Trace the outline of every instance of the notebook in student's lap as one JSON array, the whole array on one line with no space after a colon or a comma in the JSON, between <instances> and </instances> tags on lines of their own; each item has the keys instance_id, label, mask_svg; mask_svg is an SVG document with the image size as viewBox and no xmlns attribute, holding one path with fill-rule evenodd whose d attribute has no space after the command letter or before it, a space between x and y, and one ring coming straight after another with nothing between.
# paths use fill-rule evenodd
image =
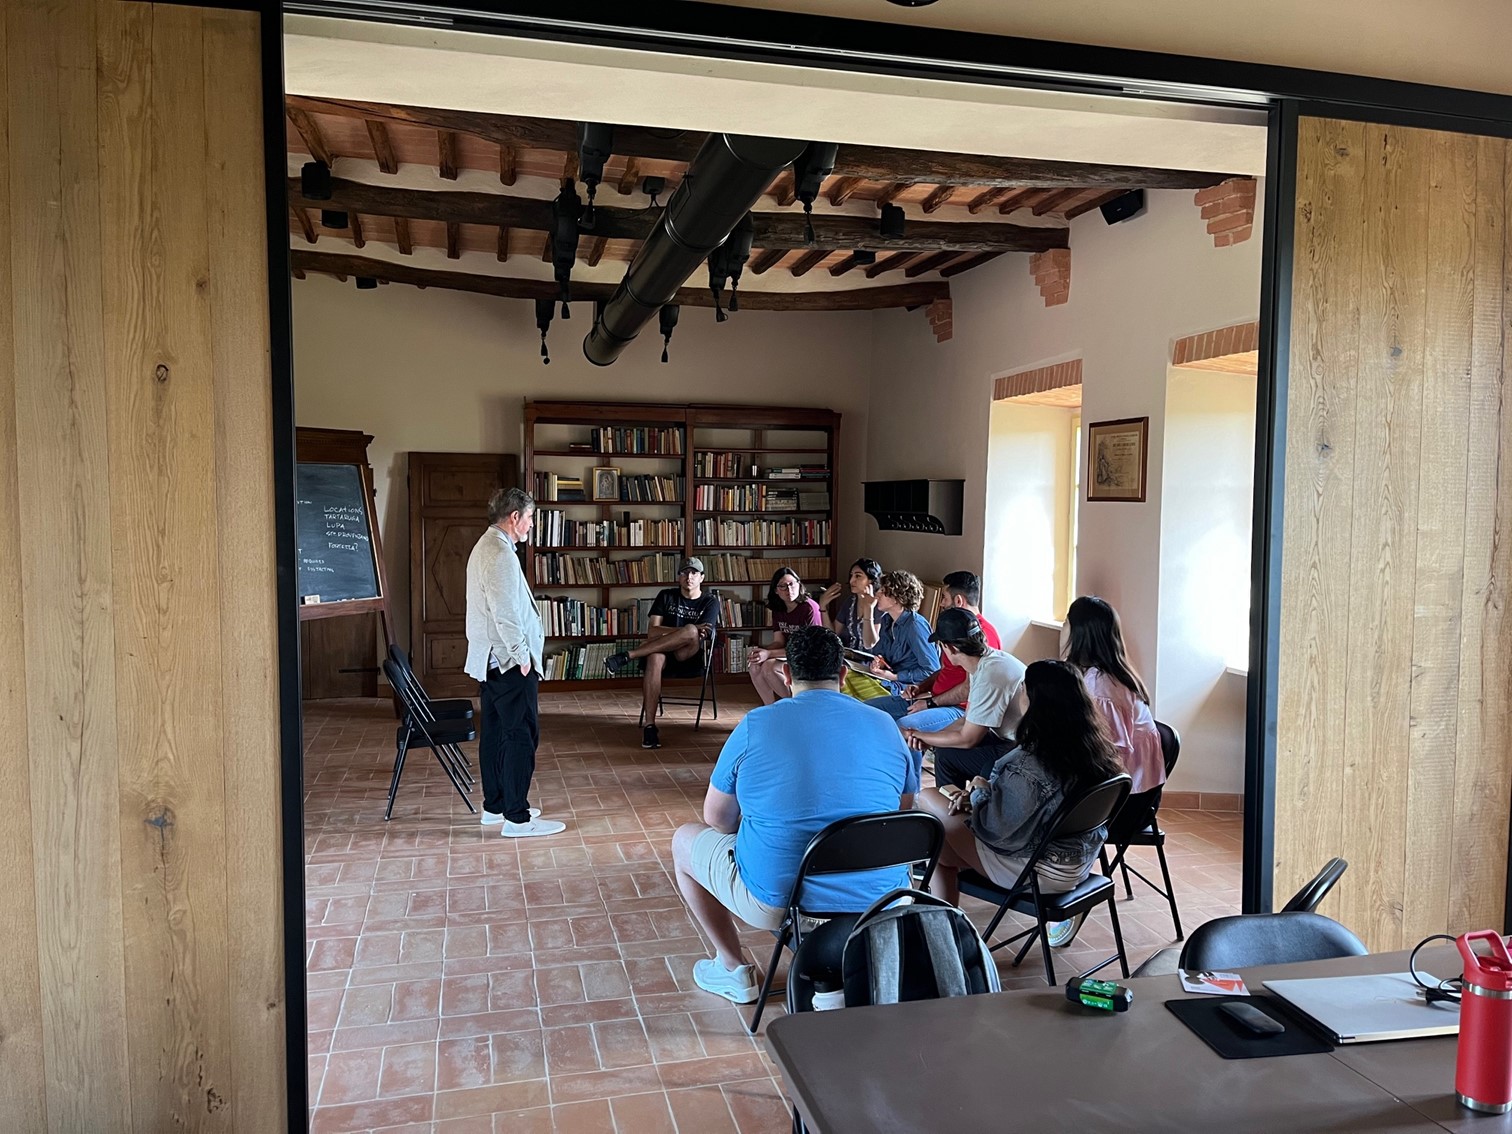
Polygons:
<instances>
[{"instance_id":1,"label":"notebook in student's lap","mask_svg":"<svg viewBox=\"0 0 1512 1134\"><path fill-rule=\"evenodd\" d=\"M1409 973L1398 973L1265 981L1263 986L1316 1023L1323 1032L1339 1045L1457 1034L1460 1025L1458 1004L1428 1005Z\"/></svg>"}]
</instances>

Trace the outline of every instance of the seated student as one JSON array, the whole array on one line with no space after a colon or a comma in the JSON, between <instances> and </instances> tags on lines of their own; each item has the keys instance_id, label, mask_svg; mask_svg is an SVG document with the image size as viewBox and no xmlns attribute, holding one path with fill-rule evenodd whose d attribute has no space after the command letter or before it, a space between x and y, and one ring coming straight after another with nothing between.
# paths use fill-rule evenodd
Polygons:
<instances>
[{"instance_id":1,"label":"seated student","mask_svg":"<svg viewBox=\"0 0 1512 1134\"><path fill-rule=\"evenodd\" d=\"M777 670L784 657L783 649L787 633L802 626L823 626L823 616L818 603L803 592L800 578L791 568L781 567L773 574L766 603L772 614L776 629L769 646L752 650L749 655L748 673L764 704L789 695L787 686Z\"/></svg>"},{"instance_id":2,"label":"seated student","mask_svg":"<svg viewBox=\"0 0 1512 1134\"><path fill-rule=\"evenodd\" d=\"M976 615L958 607L941 611L931 642L939 642L946 658L966 671L970 681L971 697L966 716L944 729L928 732L912 729L907 718L902 721L903 733L910 747L921 754L928 747L934 750L936 785L961 785L975 776L984 776L997 759L1015 746L1015 730L1024 713L1023 685L1025 666L1010 653L988 647Z\"/></svg>"},{"instance_id":3,"label":"seated student","mask_svg":"<svg viewBox=\"0 0 1512 1134\"><path fill-rule=\"evenodd\" d=\"M942 656L940 668L920 682L907 686L896 694L869 700L868 704L887 712L899 721L900 726L923 732L939 731L960 719L966 711L970 683L965 671ZM980 612L981 584L979 576L969 571L955 571L944 576L941 609L961 608L975 614L988 647L1000 649L1000 639L997 632Z\"/></svg>"},{"instance_id":4,"label":"seated student","mask_svg":"<svg viewBox=\"0 0 1512 1134\"><path fill-rule=\"evenodd\" d=\"M837 819L910 807L919 782L893 722L841 693L842 649L838 636L824 627L800 627L788 635L783 673L791 685L792 697L750 711L733 730L714 767L704 805L704 824L686 824L674 834L672 848L676 880L691 912L713 944L717 957L696 962L692 973L698 987L740 1004L753 1002L761 985L754 966L742 954L735 917L756 929L773 930L780 926L803 853L814 835ZM908 885L906 868L819 876L805 884L804 901L809 907L838 912L860 911L892 889Z\"/></svg>"},{"instance_id":5,"label":"seated student","mask_svg":"<svg viewBox=\"0 0 1512 1134\"><path fill-rule=\"evenodd\" d=\"M883 574L878 585L876 604L882 615L870 673L887 693L895 694L933 674L939 665L939 653L931 643L929 623L918 613L917 608L923 597L922 585L916 576L906 571L894 571Z\"/></svg>"},{"instance_id":6,"label":"seated student","mask_svg":"<svg viewBox=\"0 0 1512 1134\"><path fill-rule=\"evenodd\" d=\"M836 583L829 586L820 596L819 605L830 614L832 627L847 648L868 650L874 647L878 637L880 613L876 608L876 588L882 576L882 568L876 560L861 558L851 565L846 584Z\"/></svg>"},{"instance_id":7,"label":"seated student","mask_svg":"<svg viewBox=\"0 0 1512 1134\"><path fill-rule=\"evenodd\" d=\"M636 658L644 658L646 662L643 678L643 748L652 749L660 747L656 716L664 676L689 677L702 675L700 655L702 643L713 635L717 626L719 609L717 595L703 593L704 565L698 557L683 559L678 571L679 587L663 589L656 597L649 613L647 638L643 644L628 652L620 651L606 659L605 666L611 674L616 674Z\"/></svg>"},{"instance_id":8,"label":"seated student","mask_svg":"<svg viewBox=\"0 0 1512 1134\"><path fill-rule=\"evenodd\" d=\"M1112 741L1133 782L1131 792L1136 794L1154 789L1166 781L1164 754L1143 681L1128 660L1117 612L1107 601L1094 596L1081 596L1070 605L1061 632L1061 651L1063 658L1081 670L1092 701L1100 709Z\"/></svg>"},{"instance_id":9,"label":"seated student","mask_svg":"<svg viewBox=\"0 0 1512 1134\"><path fill-rule=\"evenodd\" d=\"M1068 794L1090 787L1124 771L1076 669L1063 661L1045 660L1032 663L1024 676L1029 704L1019 728L1019 745L995 762L988 777L974 777L966 791L953 787L932 788L920 794L919 806L940 818L946 825L946 844L930 884L931 892L955 905L959 899L958 871L969 866L1004 888L1017 884L1029 857ZM1071 889L1088 876L1106 836L1106 826L1079 838L1052 842L1036 867L1042 892L1061 893Z\"/></svg>"}]
</instances>

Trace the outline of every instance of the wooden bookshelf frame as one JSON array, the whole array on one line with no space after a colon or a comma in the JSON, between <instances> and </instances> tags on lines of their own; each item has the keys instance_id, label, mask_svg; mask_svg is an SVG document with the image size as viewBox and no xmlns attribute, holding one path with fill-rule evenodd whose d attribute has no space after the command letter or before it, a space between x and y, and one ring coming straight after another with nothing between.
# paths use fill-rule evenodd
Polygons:
<instances>
[{"instance_id":1,"label":"wooden bookshelf frame","mask_svg":"<svg viewBox=\"0 0 1512 1134\"><path fill-rule=\"evenodd\" d=\"M565 457L583 459L585 475L593 465L616 464L624 458L638 463L633 474L641 474L640 461L680 462L677 472L646 468L653 475L680 475L684 489L680 501L567 502L538 500L537 507L571 509L583 520L612 520L614 513L632 512L635 519L683 520L682 545L647 547L538 546L532 541L525 544L525 572L533 591L585 593L584 600L599 606L612 606L614 593L673 586L675 582L608 584L545 584L535 582L535 557L541 551L604 557L671 552L699 556L748 552L751 559L773 557L774 547L700 547L695 545L695 522L720 516L825 519L829 525L829 543L781 548L797 557L828 556L831 576L836 572L839 537L839 438L841 414L828 409L763 406L526 400L524 404L524 453L522 486L534 493L536 471L541 457L553 464ZM696 486L707 484L827 485L829 510L712 511L694 508ZM683 454L605 453L560 448L559 436L538 449L537 430L539 426L597 428L673 427L683 429ZM824 482L693 476L695 452L739 452L785 465L785 458L822 455L830 475ZM598 689L639 687L640 677L613 679L568 679L542 682L548 688ZM760 600L768 583L763 581L706 581L706 587L725 592L751 592L740 601ZM735 430L750 435L747 444L697 443L700 430ZM822 448L783 447L781 433L796 431L823 434ZM548 643L600 641L613 639L548 635ZM728 627L729 632L770 635L772 627ZM806 585L833 582L828 579L803 579Z\"/></svg>"}]
</instances>

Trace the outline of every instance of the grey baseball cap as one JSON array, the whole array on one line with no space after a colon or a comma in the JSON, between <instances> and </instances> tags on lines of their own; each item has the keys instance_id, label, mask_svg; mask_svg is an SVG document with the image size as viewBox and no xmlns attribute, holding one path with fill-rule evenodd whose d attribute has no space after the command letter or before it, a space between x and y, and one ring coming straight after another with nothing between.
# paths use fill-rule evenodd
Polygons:
<instances>
[{"instance_id":1,"label":"grey baseball cap","mask_svg":"<svg viewBox=\"0 0 1512 1134\"><path fill-rule=\"evenodd\" d=\"M694 556L690 556L683 559L679 567L678 572L680 574L691 571L701 574L706 574L705 568L701 558Z\"/></svg>"}]
</instances>

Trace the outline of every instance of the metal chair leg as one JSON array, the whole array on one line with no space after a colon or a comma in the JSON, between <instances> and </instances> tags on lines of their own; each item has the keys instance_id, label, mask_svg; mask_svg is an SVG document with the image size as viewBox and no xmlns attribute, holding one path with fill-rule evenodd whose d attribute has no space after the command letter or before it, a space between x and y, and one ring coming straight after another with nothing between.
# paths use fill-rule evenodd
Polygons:
<instances>
[{"instance_id":1,"label":"metal chair leg","mask_svg":"<svg viewBox=\"0 0 1512 1134\"><path fill-rule=\"evenodd\" d=\"M1121 861L1120 867L1125 887L1127 900L1132 900L1133 896L1129 869L1126 863Z\"/></svg>"},{"instance_id":2,"label":"metal chair leg","mask_svg":"<svg viewBox=\"0 0 1512 1134\"><path fill-rule=\"evenodd\" d=\"M385 816L385 821L390 820L408 748L409 736L407 730L405 736L401 741L397 752Z\"/></svg>"},{"instance_id":3,"label":"metal chair leg","mask_svg":"<svg viewBox=\"0 0 1512 1134\"><path fill-rule=\"evenodd\" d=\"M1165 887L1165 892L1169 903L1177 940L1185 940L1178 910L1172 882L1162 839L1157 845L1157 854L1161 868Z\"/></svg>"},{"instance_id":4,"label":"metal chair leg","mask_svg":"<svg viewBox=\"0 0 1512 1134\"><path fill-rule=\"evenodd\" d=\"M1046 970L1047 982L1052 987L1056 986L1057 982L1049 939L1048 926L1042 914L1038 918L1038 934Z\"/></svg>"},{"instance_id":5,"label":"metal chair leg","mask_svg":"<svg viewBox=\"0 0 1512 1134\"><path fill-rule=\"evenodd\" d=\"M1127 979L1130 975L1125 946L1121 932L1121 928L1116 907L1116 901L1109 895L1108 907L1122 976Z\"/></svg>"},{"instance_id":6,"label":"metal chair leg","mask_svg":"<svg viewBox=\"0 0 1512 1134\"><path fill-rule=\"evenodd\" d=\"M767 997L771 994L776 969L781 957L782 951L792 932L792 924L790 920L785 920L781 928L770 960L765 973L762 987L756 1002L756 1008L752 1018L746 1025L748 1033L752 1035L756 1034L764 1009Z\"/></svg>"}]
</instances>

